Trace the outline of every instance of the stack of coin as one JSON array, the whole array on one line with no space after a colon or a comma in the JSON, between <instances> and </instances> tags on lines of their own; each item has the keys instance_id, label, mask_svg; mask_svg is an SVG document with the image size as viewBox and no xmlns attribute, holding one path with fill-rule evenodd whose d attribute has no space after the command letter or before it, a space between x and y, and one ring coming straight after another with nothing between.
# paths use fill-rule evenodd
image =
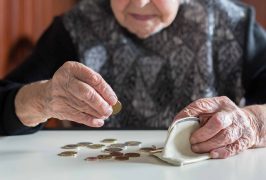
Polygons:
<instances>
[{"instance_id":1,"label":"stack of coin","mask_svg":"<svg viewBox=\"0 0 266 180\"><path fill-rule=\"evenodd\" d=\"M124 150L128 147L139 147L138 151L145 154L151 155L155 153L162 152L164 147L158 148L156 148L155 144L150 147L145 147L141 148L141 144L143 144L139 141L128 141L124 143L116 143L118 139L112 138L107 138L100 141L105 144L93 144L92 142L80 142L76 144L69 144L62 147L60 148L65 149L78 150L79 147L89 147L87 148L98 150L96 149L101 149L106 148L101 152L107 153L109 154L100 154L96 156L90 156L84 159L86 161L107 160L113 159L120 161L126 161L130 159L131 158L136 158L141 156L141 154L136 152L131 152L123 153ZM59 152L58 156L69 157L76 157L78 153L75 151L65 151L60 153ZM111 144L107 146L106 147L105 143L106 144Z\"/></svg>"}]
</instances>

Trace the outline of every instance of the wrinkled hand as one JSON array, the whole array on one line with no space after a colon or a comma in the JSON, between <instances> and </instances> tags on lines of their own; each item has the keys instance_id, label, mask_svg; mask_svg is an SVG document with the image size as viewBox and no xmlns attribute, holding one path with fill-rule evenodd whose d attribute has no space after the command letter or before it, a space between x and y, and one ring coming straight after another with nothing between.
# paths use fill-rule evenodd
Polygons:
<instances>
[{"instance_id":1,"label":"wrinkled hand","mask_svg":"<svg viewBox=\"0 0 266 180\"><path fill-rule=\"evenodd\" d=\"M104 125L104 120L108 118L112 113L112 106L117 102L117 98L114 92L110 86L105 82L101 75L95 72L89 68L80 63L74 62L66 62L62 67L58 69L51 80L49 80L48 90L49 94L45 111L48 117L51 117L63 120L69 120L84 124L88 126L95 127L100 127Z\"/></svg>"},{"instance_id":2,"label":"wrinkled hand","mask_svg":"<svg viewBox=\"0 0 266 180\"><path fill-rule=\"evenodd\" d=\"M117 98L111 87L108 85L100 75L82 64L75 62L66 62L62 67L58 69L51 80L47 80L35 82L34 83L23 86L18 92L15 99L15 105L16 113L21 122L26 126L33 127L46 121L50 118L56 118L62 120L68 120L94 127L99 127L103 126L104 122L112 113L112 106L116 104Z\"/></svg>"},{"instance_id":3,"label":"wrinkled hand","mask_svg":"<svg viewBox=\"0 0 266 180\"><path fill-rule=\"evenodd\" d=\"M192 145L192 150L197 153L205 153L210 152L211 158L226 158L237 154L245 150L254 146L259 138L258 122L254 115L246 109L241 109L234 104L229 98L225 97L216 97L210 98L200 99L192 103L182 110L175 118L175 120L189 116L199 117L200 121L201 127L191 135L190 141Z\"/></svg>"}]
</instances>

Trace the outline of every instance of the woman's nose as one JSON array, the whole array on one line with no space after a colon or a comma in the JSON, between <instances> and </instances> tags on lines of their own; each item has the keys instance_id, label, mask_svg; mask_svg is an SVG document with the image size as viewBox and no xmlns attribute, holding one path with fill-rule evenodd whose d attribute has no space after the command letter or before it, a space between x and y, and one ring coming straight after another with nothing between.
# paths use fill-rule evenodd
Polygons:
<instances>
[{"instance_id":1,"label":"woman's nose","mask_svg":"<svg viewBox=\"0 0 266 180\"><path fill-rule=\"evenodd\" d=\"M150 3L150 0L132 0L133 4L137 7L142 8L146 6L146 5Z\"/></svg>"}]
</instances>

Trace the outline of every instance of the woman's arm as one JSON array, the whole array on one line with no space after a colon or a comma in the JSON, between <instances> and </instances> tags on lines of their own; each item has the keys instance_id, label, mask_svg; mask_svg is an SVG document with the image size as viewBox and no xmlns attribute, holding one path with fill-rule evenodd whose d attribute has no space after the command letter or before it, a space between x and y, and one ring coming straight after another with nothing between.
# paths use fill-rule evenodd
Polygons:
<instances>
[{"instance_id":1,"label":"woman's arm","mask_svg":"<svg viewBox=\"0 0 266 180\"><path fill-rule=\"evenodd\" d=\"M34 132L41 128L41 125L34 128L30 128L22 124L15 112L15 98L19 90L26 84L34 82L43 80L50 79L56 70L61 66L68 60L74 60L78 59L78 58L74 44L73 44L69 34L64 27L61 17L56 17L52 24L46 31L42 36L38 42L32 54L26 60L22 65L5 77L5 79L0 81L0 134L5 135L10 135L25 134Z\"/></svg>"}]
</instances>

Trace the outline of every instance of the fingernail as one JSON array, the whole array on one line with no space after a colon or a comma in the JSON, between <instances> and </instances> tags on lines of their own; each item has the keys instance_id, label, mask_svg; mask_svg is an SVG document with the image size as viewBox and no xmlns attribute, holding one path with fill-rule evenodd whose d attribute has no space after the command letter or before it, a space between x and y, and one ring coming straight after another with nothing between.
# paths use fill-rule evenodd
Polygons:
<instances>
[{"instance_id":1,"label":"fingernail","mask_svg":"<svg viewBox=\"0 0 266 180\"><path fill-rule=\"evenodd\" d=\"M111 108L109 105L107 112L107 116L111 115L113 112L112 106Z\"/></svg>"},{"instance_id":2,"label":"fingernail","mask_svg":"<svg viewBox=\"0 0 266 180\"><path fill-rule=\"evenodd\" d=\"M219 157L219 154L216 152L211 152L210 154L211 158L213 158L214 159Z\"/></svg>"},{"instance_id":3,"label":"fingernail","mask_svg":"<svg viewBox=\"0 0 266 180\"><path fill-rule=\"evenodd\" d=\"M94 119L93 122L94 125L98 127L100 127L104 125L104 121L101 119Z\"/></svg>"},{"instance_id":4,"label":"fingernail","mask_svg":"<svg viewBox=\"0 0 266 180\"><path fill-rule=\"evenodd\" d=\"M111 96L110 99L111 102L115 104L117 101L118 100L116 96Z\"/></svg>"},{"instance_id":5,"label":"fingernail","mask_svg":"<svg viewBox=\"0 0 266 180\"><path fill-rule=\"evenodd\" d=\"M194 145L193 144L192 149L194 152L198 152L199 151L199 147L196 145Z\"/></svg>"},{"instance_id":6,"label":"fingernail","mask_svg":"<svg viewBox=\"0 0 266 180\"><path fill-rule=\"evenodd\" d=\"M106 120L110 117L104 116L102 116L101 119Z\"/></svg>"},{"instance_id":7,"label":"fingernail","mask_svg":"<svg viewBox=\"0 0 266 180\"><path fill-rule=\"evenodd\" d=\"M98 120L98 126L100 127L104 125L104 121L102 120Z\"/></svg>"},{"instance_id":8,"label":"fingernail","mask_svg":"<svg viewBox=\"0 0 266 180\"><path fill-rule=\"evenodd\" d=\"M111 115L113 111L112 107L108 104L107 103L103 105L103 109L104 109L106 114L104 115L108 116Z\"/></svg>"}]
</instances>

